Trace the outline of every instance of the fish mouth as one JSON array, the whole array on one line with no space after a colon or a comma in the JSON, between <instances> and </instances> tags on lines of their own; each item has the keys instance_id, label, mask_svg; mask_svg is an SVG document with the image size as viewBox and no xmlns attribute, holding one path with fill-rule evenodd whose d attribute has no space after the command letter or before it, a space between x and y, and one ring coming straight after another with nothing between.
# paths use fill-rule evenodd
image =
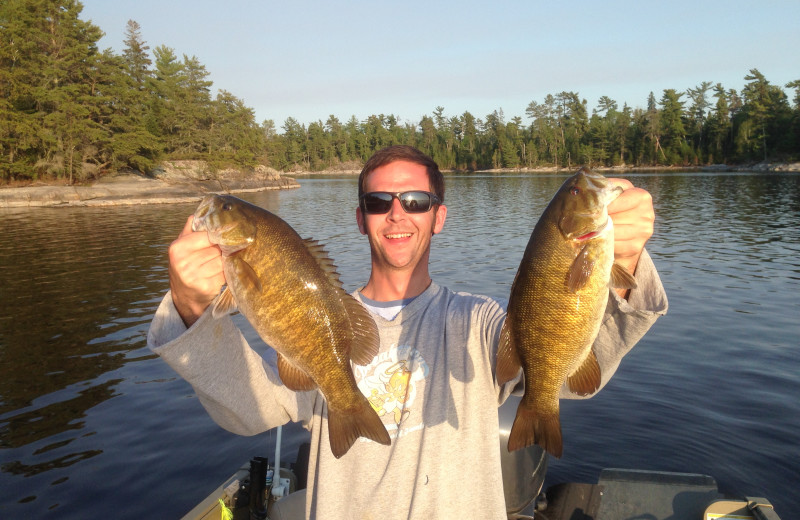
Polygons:
<instances>
[{"instance_id":1,"label":"fish mouth","mask_svg":"<svg viewBox=\"0 0 800 520\"><path fill-rule=\"evenodd\" d=\"M600 231L592 231L590 232L585 234L581 236L575 238L576 241L581 242L589 240L593 238L594 238L600 234Z\"/></svg>"},{"instance_id":2,"label":"fish mouth","mask_svg":"<svg viewBox=\"0 0 800 520\"><path fill-rule=\"evenodd\" d=\"M192 223L192 231L197 232L206 230L206 216L200 216L194 215Z\"/></svg>"},{"instance_id":3,"label":"fish mouth","mask_svg":"<svg viewBox=\"0 0 800 520\"><path fill-rule=\"evenodd\" d=\"M222 240L223 235L230 231L234 230L238 226L238 222L230 222L225 224L215 223L210 213L205 213L200 215L195 214L192 224L192 230L196 232L199 231L207 231L210 242L219 244Z\"/></svg>"},{"instance_id":4,"label":"fish mouth","mask_svg":"<svg viewBox=\"0 0 800 520\"><path fill-rule=\"evenodd\" d=\"M605 222L600 226L592 230L586 230L578 231L581 235L572 234L569 238L574 241L578 242L582 242L587 241L602 235L611 223L612 222L608 217Z\"/></svg>"},{"instance_id":5,"label":"fish mouth","mask_svg":"<svg viewBox=\"0 0 800 520\"><path fill-rule=\"evenodd\" d=\"M201 203L195 211L193 215L192 228L194 232L206 230L207 228L207 220L210 210L211 199L207 197Z\"/></svg>"}]
</instances>

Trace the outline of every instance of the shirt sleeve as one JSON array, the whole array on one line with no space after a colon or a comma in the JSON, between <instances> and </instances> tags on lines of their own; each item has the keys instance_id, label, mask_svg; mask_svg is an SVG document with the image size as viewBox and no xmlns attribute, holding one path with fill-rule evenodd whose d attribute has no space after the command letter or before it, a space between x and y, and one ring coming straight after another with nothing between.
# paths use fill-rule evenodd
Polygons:
<instances>
[{"instance_id":1,"label":"shirt sleeve","mask_svg":"<svg viewBox=\"0 0 800 520\"><path fill-rule=\"evenodd\" d=\"M254 435L292 421L301 422L309 427L317 392L295 392L285 387L273 369L248 343L229 316L213 318L210 307L190 328L186 328L172 301L171 293L167 293L156 312L148 332L148 346L193 387L201 403L214 421L227 430L240 435Z\"/></svg>"}]
</instances>

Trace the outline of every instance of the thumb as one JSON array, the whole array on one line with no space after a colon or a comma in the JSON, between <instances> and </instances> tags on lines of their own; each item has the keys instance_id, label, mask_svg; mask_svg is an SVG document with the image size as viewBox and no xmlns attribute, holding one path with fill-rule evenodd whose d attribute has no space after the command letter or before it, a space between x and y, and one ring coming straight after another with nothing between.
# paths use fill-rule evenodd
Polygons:
<instances>
[{"instance_id":1,"label":"thumb","mask_svg":"<svg viewBox=\"0 0 800 520\"><path fill-rule=\"evenodd\" d=\"M610 184L621 187L625 190L627 190L634 187L631 181L623 178L618 178L608 177L607 180Z\"/></svg>"},{"instance_id":2,"label":"thumb","mask_svg":"<svg viewBox=\"0 0 800 520\"><path fill-rule=\"evenodd\" d=\"M182 237L188 234L193 232L192 225L194 216L190 215L187 219L183 229L178 237Z\"/></svg>"}]
</instances>

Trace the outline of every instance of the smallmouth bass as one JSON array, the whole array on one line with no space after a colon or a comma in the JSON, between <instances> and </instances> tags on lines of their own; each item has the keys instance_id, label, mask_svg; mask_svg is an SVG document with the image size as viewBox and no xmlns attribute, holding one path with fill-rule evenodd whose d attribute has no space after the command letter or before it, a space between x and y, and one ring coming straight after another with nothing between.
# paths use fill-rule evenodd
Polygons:
<instances>
[{"instance_id":1,"label":"smallmouth bass","mask_svg":"<svg viewBox=\"0 0 800 520\"><path fill-rule=\"evenodd\" d=\"M592 345L599 331L609 295L609 287L635 288L635 280L621 265L614 263L613 225L606 208L623 190L587 168L581 168L576 174L567 179L551 200L533 230L511 289L506 318L501 333L496 372L498 383L502 384L514 378L522 367L525 383L525 391L509 436L508 449L513 451L536 443L558 458L563 454L563 446L559 410L559 392L565 381L572 392L582 395L594 393L601 385L601 372Z\"/></svg>"},{"instance_id":2,"label":"smallmouth bass","mask_svg":"<svg viewBox=\"0 0 800 520\"><path fill-rule=\"evenodd\" d=\"M279 377L288 388L299 392L319 388L327 403L329 436L332 453L338 458L347 452L358 437L363 436L388 446L391 441L383 423L357 387L350 362L366 365L376 356L379 346L377 326L365 308L343 289L333 264L319 242L302 239L290 225L269 211L229 195L209 195L203 199L194 214L193 231L207 231L210 242L221 248L227 286L212 304L214 318L238 309L265 342L277 351Z\"/></svg>"}]
</instances>

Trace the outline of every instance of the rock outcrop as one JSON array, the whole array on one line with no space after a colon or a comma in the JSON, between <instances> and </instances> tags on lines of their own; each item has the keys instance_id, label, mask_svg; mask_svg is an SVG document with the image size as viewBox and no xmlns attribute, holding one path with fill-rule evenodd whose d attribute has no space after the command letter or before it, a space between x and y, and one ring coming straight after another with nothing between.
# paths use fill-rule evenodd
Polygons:
<instances>
[{"instance_id":1,"label":"rock outcrop","mask_svg":"<svg viewBox=\"0 0 800 520\"><path fill-rule=\"evenodd\" d=\"M279 172L264 166L258 166L249 171L233 170L212 171L204 161L167 161L148 175L135 172L121 172L105 176L91 185L83 186L57 186L51 185L8 188L0 188L0 208L7 207L99 206L188 202L198 201L207 193L236 193L280 189L299 188L298 184L294 178L282 176Z\"/></svg>"}]
</instances>

